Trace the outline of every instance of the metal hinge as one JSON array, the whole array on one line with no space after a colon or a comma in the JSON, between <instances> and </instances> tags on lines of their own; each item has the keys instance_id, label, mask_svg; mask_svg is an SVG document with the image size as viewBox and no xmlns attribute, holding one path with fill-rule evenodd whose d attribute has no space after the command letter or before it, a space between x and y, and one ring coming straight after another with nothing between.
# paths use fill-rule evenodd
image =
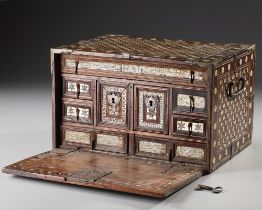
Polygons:
<instances>
[{"instance_id":1,"label":"metal hinge","mask_svg":"<svg viewBox=\"0 0 262 210\"><path fill-rule=\"evenodd\" d=\"M78 182L83 183L94 182L101 178L106 176L112 173L113 172L108 170L92 169L82 169L82 170L69 174L66 178L67 181L71 182Z\"/></svg>"}]
</instances>

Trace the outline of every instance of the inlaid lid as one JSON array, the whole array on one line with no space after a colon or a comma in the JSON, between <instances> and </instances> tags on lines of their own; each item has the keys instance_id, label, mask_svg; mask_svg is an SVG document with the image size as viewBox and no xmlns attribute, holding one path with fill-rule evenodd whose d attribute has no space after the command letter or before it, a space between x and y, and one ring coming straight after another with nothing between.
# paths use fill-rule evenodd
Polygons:
<instances>
[{"instance_id":1,"label":"inlaid lid","mask_svg":"<svg viewBox=\"0 0 262 210\"><path fill-rule=\"evenodd\" d=\"M193 41L175 40L148 38L135 37L124 35L110 35L97 36L96 38L80 41L77 43L65 46L59 48L76 51L95 56L108 57L116 57L130 59L161 59L194 63L202 62L205 63L212 63L216 61L219 61L226 57L241 53L243 50L255 48L255 45L249 44L240 44L232 43L224 44L220 43L204 42Z\"/></svg>"}]
</instances>

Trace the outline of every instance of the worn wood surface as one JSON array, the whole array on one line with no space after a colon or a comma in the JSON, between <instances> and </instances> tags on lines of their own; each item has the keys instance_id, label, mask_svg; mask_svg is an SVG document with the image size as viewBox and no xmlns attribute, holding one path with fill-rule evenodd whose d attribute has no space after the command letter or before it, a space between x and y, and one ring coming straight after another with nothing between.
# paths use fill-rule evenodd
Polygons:
<instances>
[{"instance_id":1,"label":"worn wood surface","mask_svg":"<svg viewBox=\"0 0 262 210\"><path fill-rule=\"evenodd\" d=\"M199 168L190 166L153 162L145 160L130 159L125 156L118 156L73 150L65 149L55 149L55 150L31 157L11 165L4 168L3 172L22 176L42 179L80 185L89 187L93 187L120 191L156 197L165 197L187 185L202 175L202 170ZM110 171L111 173L100 178L95 181L86 179L86 181L75 179L74 180L70 179L72 174L82 173L84 169L106 171Z\"/></svg>"}]
</instances>

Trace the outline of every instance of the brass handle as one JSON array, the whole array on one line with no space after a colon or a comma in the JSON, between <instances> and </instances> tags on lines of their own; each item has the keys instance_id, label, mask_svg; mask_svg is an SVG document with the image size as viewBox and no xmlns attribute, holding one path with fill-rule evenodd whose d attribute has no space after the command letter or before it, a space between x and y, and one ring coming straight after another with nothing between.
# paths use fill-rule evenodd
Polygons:
<instances>
[{"instance_id":1,"label":"brass handle","mask_svg":"<svg viewBox=\"0 0 262 210\"><path fill-rule=\"evenodd\" d=\"M227 84L226 91L227 96L229 99L233 99L240 95L244 88L246 83L245 78L241 77L242 78L239 78L238 82L235 83L233 82L232 81Z\"/></svg>"}]
</instances>

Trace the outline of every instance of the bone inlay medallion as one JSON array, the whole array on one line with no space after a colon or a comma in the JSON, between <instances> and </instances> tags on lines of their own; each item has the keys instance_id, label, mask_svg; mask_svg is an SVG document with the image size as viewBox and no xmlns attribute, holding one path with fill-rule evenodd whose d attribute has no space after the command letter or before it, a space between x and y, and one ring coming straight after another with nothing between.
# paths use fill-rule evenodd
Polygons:
<instances>
[{"instance_id":1,"label":"bone inlay medallion","mask_svg":"<svg viewBox=\"0 0 262 210\"><path fill-rule=\"evenodd\" d=\"M118 87L102 85L102 89L101 108L101 121L104 123L114 124L121 125L126 125L127 116L127 112L126 108L127 104L127 89L124 87Z\"/></svg>"},{"instance_id":2,"label":"bone inlay medallion","mask_svg":"<svg viewBox=\"0 0 262 210\"><path fill-rule=\"evenodd\" d=\"M66 59L65 62L65 66L69 68L75 68L76 66L76 61L71 59Z\"/></svg>"},{"instance_id":3,"label":"bone inlay medallion","mask_svg":"<svg viewBox=\"0 0 262 210\"><path fill-rule=\"evenodd\" d=\"M145 128L149 128L164 129L165 107L165 93L161 92L141 91L139 91L139 112L138 125Z\"/></svg>"},{"instance_id":4,"label":"bone inlay medallion","mask_svg":"<svg viewBox=\"0 0 262 210\"><path fill-rule=\"evenodd\" d=\"M204 150L200 148L191 147L183 146L177 146L176 149L176 156L190 158L196 159L200 159L203 160L204 158Z\"/></svg>"},{"instance_id":5,"label":"bone inlay medallion","mask_svg":"<svg viewBox=\"0 0 262 210\"><path fill-rule=\"evenodd\" d=\"M178 94L177 97L177 106L183 106L190 107L190 95L184 94ZM194 107L196 108L203 109L205 108L205 98L203 97L197 96L193 96L194 103Z\"/></svg>"},{"instance_id":6,"label":"bone inlay medallion","mask_svg":"<svg viewBox=\"0 0 262 210\"><path fill-rule=\"evenodd\" d=\"M88 84L84 84L80 83L80 93L86 93L90 92L90 86Z\"/></svg>"},{"instance_id":7,"label":"bone inlay medallion","mask_svg":"<svg viewBox=\"0 0 262 210\"><path fill-rule=\"evenodd\" d=\"M204 125L203 123L199 123L186 121L177 121L177 130L180 131L189 131L189 125L191 122L192 128L192 132L200 133L203 134L204 132Z\"/></svg>"},{"instance_id":8,"label":"bone inlay medallion","mask_svg":"<svg viewBox=\"0 0 262 210\"><path fill-rule=\"evenodd\" d=\"M68 106L67 105L66 111L67 109L66 114L68 116L73 116L73 117L77 116L77 108L76 107Z\"/></svg>"},{"instance_id":9,"label":"bone inlay medallion","mask_svg":"<svg viewBox=\"0 0 262 210\"><path fill-rule=\"evenodd\" d=\"M120 136L116 135L101 134L97 134L97 144L99 144L108 146L119 147L123 147L123 145L124 137L119 135Z\"/></svg>"},{"instance_id":10,"label":"bone inlay medallion","mask_svg":"<svg viewBox=\"0 0 262 210\"><path fill-rule=\"evenodd\" d=\"M90 134L88 133L76 131L65 130L65 141L77 143L90 144Z\"/></svg>"},{"instance_id":11,"label":"bone inlay medallion","mask_svg":"<svg viewBox=\"0 0 262 210\"><path fill-rule=\"evenodd\" d=\"M140 140L139 143L139 151L142 152L153 153L158 154L162 154L166 153L166 144L156 142L144 141Z\"/></svg>"},{"instance_id":12,"label":"bone inlay medallion","mask_svg":"<svg viewBox=\"0 0 262 210\"><path fill-rule=\"evenodd\" d=\"M87 108L88 109L82 108L78 108L79 110L79 118L84 118L89 119L90 114L90 110Z\"/></svg>"},{"instance_id":13,"label":"bone inlay medallion","mask_svg":"<svg viewBox=\"0 0 262 210\"><path fill-rule=\"evenodd\" d=\"M75 82L68 81L67 84L67 91L70 92L77 92L77 83Z\"/></svg>"}]
</instances>

